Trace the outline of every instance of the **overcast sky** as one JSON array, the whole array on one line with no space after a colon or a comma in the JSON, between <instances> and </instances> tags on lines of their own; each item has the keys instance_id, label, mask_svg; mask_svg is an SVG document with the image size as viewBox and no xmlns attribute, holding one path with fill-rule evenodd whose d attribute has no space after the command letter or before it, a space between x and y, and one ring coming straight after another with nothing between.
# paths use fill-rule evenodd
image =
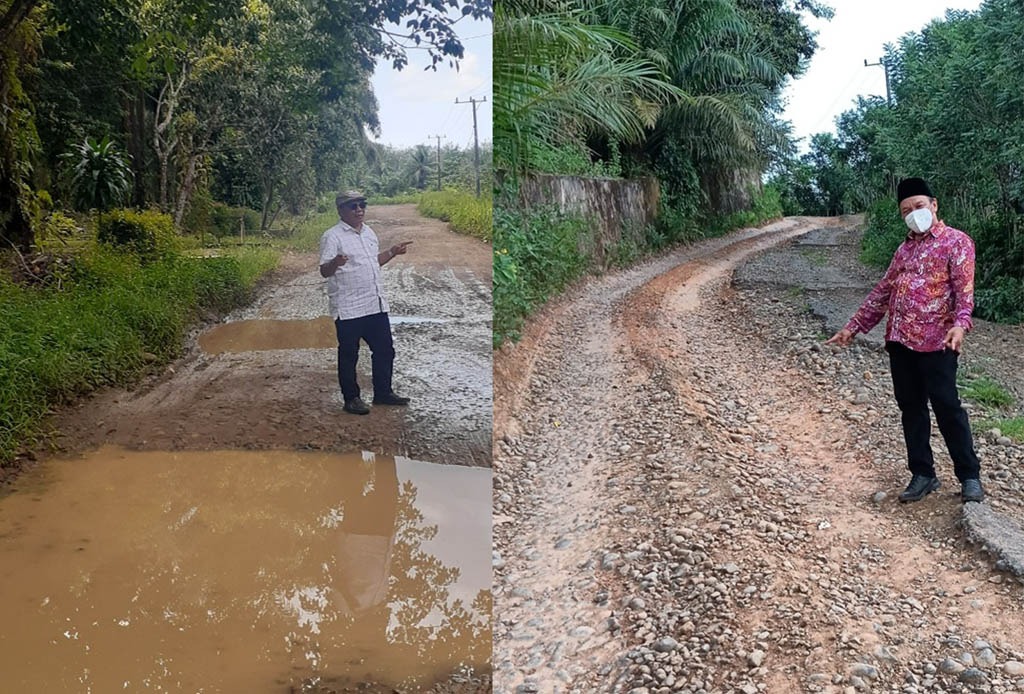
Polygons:
<instances>
[{"instance_id":1,"label":"overcast sky","mask_svg":"<svg viewBox=\"0 0 1024 694\"><path fill-rule=\"evenodd\" d=\"M473 108L472 104L458 105L454 101L486 97L487 101L476 106L480 142L491 141L492 25L490 21L476 21L466 18L454 25L465 49L465 56L456 72L445 63L435 71L422 69L431 63L425 50L409 50L409 65L399 72L394 70L388 62L378 64L372 82L379 105L381 136L377 141L399 147L410 147L419 144L436 145L435 135L443 135L442 145L454 144L464 148L473 146Z\"/></svg>"},{"instance_id":2,"label":"overcast sky","mask_svg":"<svg viewBox=\"0 0 1024 694\"><path fill-rule=\"evenodd\" d=\"M864 62L875 63L883 56L885 43L896 44L899 38L910 31L921 31L931 20L944 17L946 9L976 10L981 4L978 0L825 0L836 9L833 19L826 21L807 16L806 23L818 33L819 48L804 75L790 86L783 95L789 100L784 116L794 124L794 137L803 138L800 151L805 151L811 135L821 132L835 132L835 120L841 113L854 107L857 95L872 95L885 96L885 78L882 66L865 67Z\"/></svg>"}]
</instances>

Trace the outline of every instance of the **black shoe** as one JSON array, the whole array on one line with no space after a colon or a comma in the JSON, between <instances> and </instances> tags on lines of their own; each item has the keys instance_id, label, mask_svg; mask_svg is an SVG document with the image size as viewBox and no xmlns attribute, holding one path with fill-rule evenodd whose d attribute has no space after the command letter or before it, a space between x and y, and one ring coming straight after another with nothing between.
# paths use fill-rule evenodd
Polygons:
<instances>
[{"instance_id":1,"label":"black shoe","mask_svg":"<svg viewBox=\"0 0 1024 694\"><path fill-rule=\"evenodd\" d=\"M406 397L399 396L392 392L388 394L374 397L373 402L376 405L401 406L407 406L411 400Z\"/></svg>"},{"instance_id":2,"label":"black shoe","mask_svg":"<svg viewBox=\"0 0 1024 694\"><path fill-rule=\"evenodd\" d=\"M343 408L346 412L359 415L366 415L370 413L370 408L359 396L346 401Z\"/></svg>"},{"instance_id":3,"label":"black shoe","mask_svg":"<svg viewBox=\"0 0 1024 694\"><path fill-rule=\"evenodd\" d=\"M963 481L961 496L963 502L981 502L984 498L984 492L979 479L968 479Z\"/></svg>"},{"instance_id":4,"label":"black shoe","mask_svg":"<svg viewBox=\"0 0 1024 694\"><path fill-rule=\"evenodd\" d=\"M899 502L911 502L920 500L933 491L937 490L942 485L936 477L930 477L914 474L905 491L898 496Z\"/></svg>"}]
</instances>

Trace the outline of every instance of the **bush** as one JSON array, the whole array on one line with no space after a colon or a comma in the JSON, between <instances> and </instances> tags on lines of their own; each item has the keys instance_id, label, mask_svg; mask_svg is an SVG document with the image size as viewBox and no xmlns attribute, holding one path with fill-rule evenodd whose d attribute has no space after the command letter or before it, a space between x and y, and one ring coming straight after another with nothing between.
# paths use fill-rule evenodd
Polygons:
<instances>
[{"instance_id":1,"label":"bush","mask_svg":"<svg viewBox=\"0 0 1024 694\"><path fill-rule=\"evenodd\" d=\"M73 276L61 289L18 286L0 276L0 382L0 463L10 460L21 446L35 442L43 419L52 408L105 385L127 385L135 381L154 360L162 364L179 353L187 326L201 311L212 310L226 311L244 303L259 272L273 264L269 252L241 253L239 257L197 258L170 255L145 264L135 256L97 247L75 259Z\"/></svg>"},{"instance_id":2,"label":"bush","mask_svg":"<svg viewBox=\"0 0 1024 694\"><path fill-rule=\"evenodd\" d=\"M97 240L102 244L133 253L144 261L148 262L173 253L178 247L171 216L150 210L140 212L127 209L121 209L101 214L97 223Z\"/></svg>"},{"instance_id":3,"label":"bush","mask_svg":"<svg viewBox=\"0 0 1024 694\"><path fill-rule=\"evenodd\" d=\"M580 251L580 242L588 227L582 218L563 215L553 208L496 210L494 227L493 302L493 324L494 346L500 346L504 341L517 339L524 320L534 310L584 274L588 266L588 260Z\"/></svg>"},{"instance_id":4,"label":"bush","mask_svg":"<svg viewBox=\"0 0 1024 694\"><path fill-rule=\"evenodd\" d=\"M220 202L213 202L209 214L210 223L212 232L219 238L227 236L239 236L240 222L244 222L245 232L249 234L255 234L261 232L262 216L260 212L246 207L233 207Z\"/></svg>"},{"instance_id":5,"label":"bush","mask_svg":"<svg viewBox=\"0 0 1024 694\"><path fill-rule=\"evenodd\" d=\"M860 259L864 264L878 268L887 268L896 250L906 237L907 229L905 224L898 214L898 205L894 198L888 197L874 202L866 212L866 227L861 243Z\"/></svg>"}]
</instances>

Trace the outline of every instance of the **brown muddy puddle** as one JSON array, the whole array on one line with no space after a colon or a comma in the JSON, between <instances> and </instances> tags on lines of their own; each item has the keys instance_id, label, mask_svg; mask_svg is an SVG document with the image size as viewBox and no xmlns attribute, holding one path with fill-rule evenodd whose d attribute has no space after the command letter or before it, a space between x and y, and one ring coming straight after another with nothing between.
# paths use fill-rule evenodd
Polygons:
<instances>
[{"instance_id":1,"label":"brown muddy puddle","mask_svg":"<svg viewBox=\"0 0 1024 694\"><path fill-rule=\"evenodd\" d=\"M459 669L490 670L490 471L367 454L352 456L287 452L136 452L106 447L81 459L51 461L22 476L13 492L0 500L0 690L24 692L239 692L348 691L370 682L404 691L427 690Z\"/></svg>"},{"instance_id":2,"label":"brown muddy puddle","mask_svg":"<svg viewBox=\"0 0 1024 694\"><path fill-rule=\"evenodd\" d=\"M325 349L338 347L334 321L328 317L309 320L252 319L235 321L219 325L203 333L198 340L200 348L209 355L232 352L298 349ZM390 316L391 326L411 325L448 322L444 319L409 316Z\"/></svg>"}]
</instances>

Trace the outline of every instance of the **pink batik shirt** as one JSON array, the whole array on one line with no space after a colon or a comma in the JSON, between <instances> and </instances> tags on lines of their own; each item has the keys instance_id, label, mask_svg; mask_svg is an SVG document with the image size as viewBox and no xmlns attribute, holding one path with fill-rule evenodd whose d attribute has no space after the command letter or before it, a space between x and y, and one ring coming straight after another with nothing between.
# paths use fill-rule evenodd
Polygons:
<instances>
[{"instance_id":1,"label":"pink batik shirt","mask_svg":"<svg viewBox=\"0 0 1024 694\"><path fill-rule=\"evenodd\" d=\"M885 335L886 340L900 343L914 351L931 352L944 350L944 338L951 327L959 327L969 332L973 325L975 251L973 242L966 233L950 227L940 220L927 232L920 235L910 234L897 250L886 273L845 327L855 333L867 333L888 313Z\"/></svg>"}]
</instances>

